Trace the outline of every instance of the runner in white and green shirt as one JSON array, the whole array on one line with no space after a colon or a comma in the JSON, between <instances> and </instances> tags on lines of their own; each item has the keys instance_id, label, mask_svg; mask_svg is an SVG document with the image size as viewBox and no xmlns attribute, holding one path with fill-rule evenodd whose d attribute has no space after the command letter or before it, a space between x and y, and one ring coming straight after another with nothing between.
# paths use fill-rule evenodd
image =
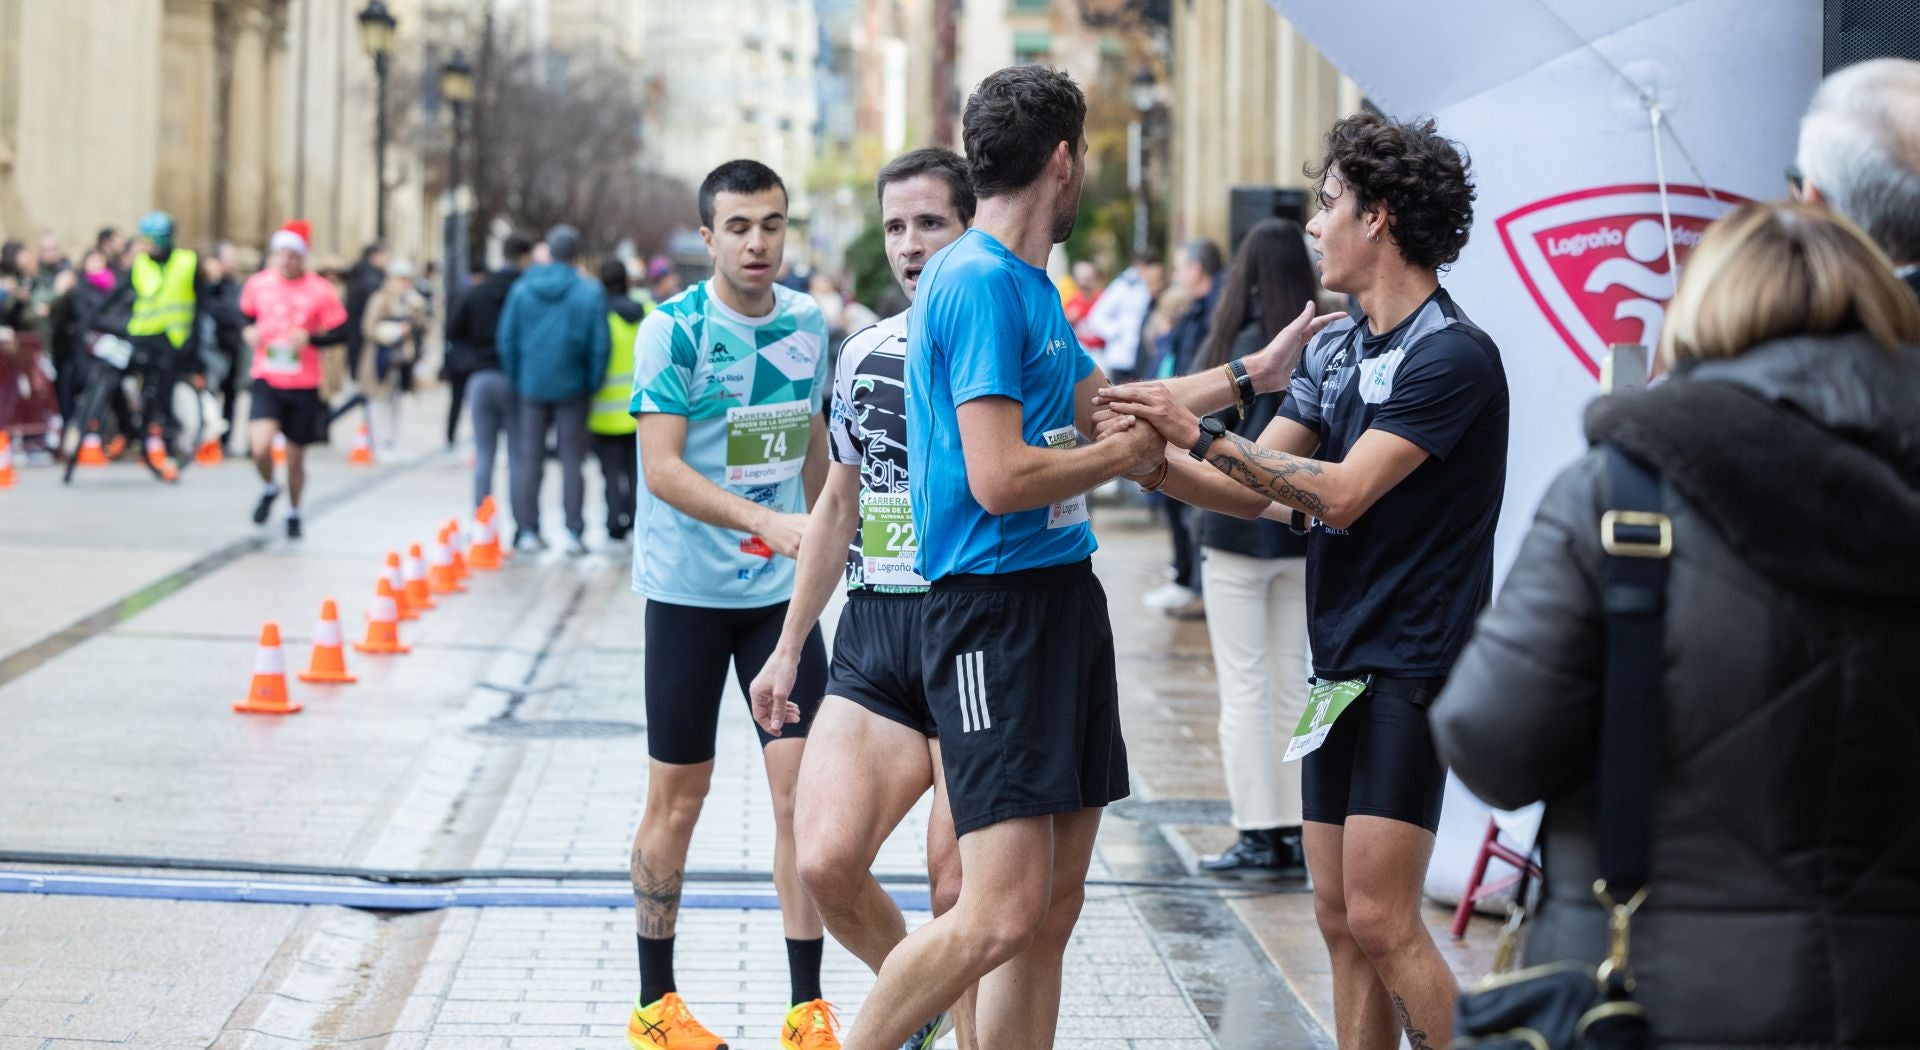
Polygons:
<instances>
[{"instance_id":1,"label":"runner in white and green shirt","mask_svg":"<svg viewBox=\"0 0 1920 1050\"><path fill-rule=\"evenodd\" d=\"M784 620L808 504L824 482L827 454L823 409L828 365L825 322L812 299L773 283L784 249L788 197L777 173L754 161L732 161L713 171L700 188L701 232L714 262L714 277L663 303L643 320L635 343L633 399L643 477L637 500L633 587L646 598L644 683L650 762L645 812L631 852L641 986L627 1032L636 1050L720 1050L727 1044L696 1021L677 991L673 972L674 938L689 841L711 781L720 708L729 664L743 690L775 647ZM792 803L808 726L827 676L824 646L816 630L803 641L792 705L798 725L780 737L758 730L776 819L775 878L786 933L793 1002L781 1026L782 1050L833 1050L832 1014L819 989L823 934L819 916L797 879Z\"/></svg>"}]
</instances>

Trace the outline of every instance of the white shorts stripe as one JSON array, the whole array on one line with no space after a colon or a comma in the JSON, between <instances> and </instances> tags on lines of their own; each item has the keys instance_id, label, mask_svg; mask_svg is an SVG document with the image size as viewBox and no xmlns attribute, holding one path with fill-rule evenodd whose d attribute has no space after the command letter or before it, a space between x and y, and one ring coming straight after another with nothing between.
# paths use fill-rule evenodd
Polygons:
<instances>
[{"instance_id":1,"label":"white shorts stripe","mask_svg":"<svg viewBox=\"0 0 1920 1050\"><path fill-rule=\"evenodd\" d=\"M977 709L979 728L990 729L992 724L984 678L984 651L977 651L972 654L972 669L974 680L974 693Z\"/></svg>"},{"instance_id":2,"label":"white shorts stripe","mask_svg":"<svg viewBox=\"0 0 1920 1050\"><path fill-rule=\"evenodd\" d=\"M967 672L967 653L955 656L956 678L956 685L959 697L963 733L971 733L974 729L970 697L971 680Z\"/></svg>"}]
</instances>

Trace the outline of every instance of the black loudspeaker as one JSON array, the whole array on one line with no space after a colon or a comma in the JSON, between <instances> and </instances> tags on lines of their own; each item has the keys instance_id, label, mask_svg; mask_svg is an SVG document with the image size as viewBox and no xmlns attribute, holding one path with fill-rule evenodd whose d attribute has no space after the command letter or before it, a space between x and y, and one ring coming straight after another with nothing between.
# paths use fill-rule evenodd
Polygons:
<instances>
[{"instance_id":1,"label":"black loudspeaker","mask_svg":"<svg viewBox=\"0 0 1920 1050\"><path fill-rule=\"evenodd\" d=\"M1823 75L1860 61L1882 57L1920 58L1920 4L1913 0L1825 0L1823 19Z\"/></svg>"},{"instance_id":2,"label":"black loudspeaker","mask_svg":"<svg viewBox=\"0 0 1920 1050\"><path fill-rule=\"evenodd\" d=\"M1311 198L1307 191L1270 186L1237 186L1230 189L1228 258L1232 257L1247 232L1257 223L1268 218L1283 218L1304 226L1309 217L1308 203Z\"/></svg>"}]
</instances>

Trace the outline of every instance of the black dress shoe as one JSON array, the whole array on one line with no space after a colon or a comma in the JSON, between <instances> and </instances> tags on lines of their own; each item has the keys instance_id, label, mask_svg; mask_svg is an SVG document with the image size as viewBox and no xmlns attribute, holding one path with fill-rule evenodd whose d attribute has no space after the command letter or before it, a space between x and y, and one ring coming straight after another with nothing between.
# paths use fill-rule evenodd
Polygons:
<instances>
[{"instance_id":1,"label":"black dress shoe","mask_svg":"<svg viewBox=\"0 0 1920 1050\"><path fill-rule=\"evenodd\" d=\"M1199 865L1202 871L1216 875L1246 878L1284 879L1303 879L1306 873L1303 854L1298 831L1291 829L1291 835L1279 829L1262 829L1242 832L1233 846L1218 856L1203 859Z\"/></svg>"}]
</instances>

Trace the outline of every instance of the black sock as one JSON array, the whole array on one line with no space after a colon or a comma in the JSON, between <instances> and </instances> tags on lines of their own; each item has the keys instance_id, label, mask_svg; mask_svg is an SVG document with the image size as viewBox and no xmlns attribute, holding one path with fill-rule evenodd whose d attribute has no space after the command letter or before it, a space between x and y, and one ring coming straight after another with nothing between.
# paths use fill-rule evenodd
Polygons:
<instances>
[{"instance_id":1,"label":"black sock","mask_svg":"<svg viewBox=\"0 0 1920 1050\"><path fill-rule=\"evenodd\" d=\"M641 982L640 1000L642 1006L650 1006L666 994L677 991L674 973L674 937L654 939L636 934Z\"/></svg>"},{"instance_id":2,"label":"black sock","mask_svg":"<svg viewBox=\"0 0 1920 1050\"><path fill-rule=\"evenodd\" d=\"M801 940L786 938L786 946L789 963L791 988L791 1004L796 1005L823 998L820 980L824 943L824 938Z\"/></svg>"}]
</instances>

